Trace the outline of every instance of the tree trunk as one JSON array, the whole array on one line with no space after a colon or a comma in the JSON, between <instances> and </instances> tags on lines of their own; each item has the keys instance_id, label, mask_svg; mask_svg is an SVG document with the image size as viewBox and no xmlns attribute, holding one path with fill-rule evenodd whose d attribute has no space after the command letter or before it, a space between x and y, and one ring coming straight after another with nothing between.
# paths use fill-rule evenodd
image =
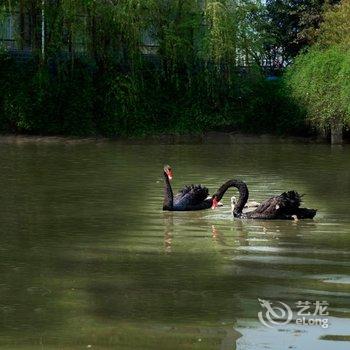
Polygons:
<instances>
[{"instance_id":1,"label":"tree trunk","mask_svg":"<svg viewBox=\"0 0 350 350\"><path fill-rule=\"evenodd\" d=\"M343 125L342 121L337 120L333 120L331 124L331 144L342 144L343 140Z\"/></svg>"},{"instance_id":2,"label":"tree trunk","mask_svg":"<svg viewBox=\"0 0 350 350\"><path fill-rule=\"evenodd\" d=\"M318 138L322 140L327 140L329 135L327 128L324 126L323 126L318 129Z\"/></svg>"},{"instance_id":3,"label":"tree trunk","mask_svg":"<svg viewBox=\"0 0 350 350\"><path fill-rule=\"evenodd\" d=\"M23 0L20 0L19 7L19 18L20 18L19 22L20 40L20 47L22 51L24 48L26 39L25 34L25 16L24 5Z\"/></svg>"},{"instance_id":4,"label":"tree trunk","mask_svg":"<svg viewBox=\"0 0 350 350\"><path fill-rule=\"evenodd\" d=\"M41 49L42 61L46 60L45 59L45 21L45 0L42 0L41 5Z\"/></svg>"}]
</instances>

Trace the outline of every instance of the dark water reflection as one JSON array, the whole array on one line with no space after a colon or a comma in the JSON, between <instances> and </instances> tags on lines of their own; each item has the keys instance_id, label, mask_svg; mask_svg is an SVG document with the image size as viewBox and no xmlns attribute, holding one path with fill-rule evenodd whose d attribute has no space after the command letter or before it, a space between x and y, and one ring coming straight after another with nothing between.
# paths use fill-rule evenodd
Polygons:
<instances>
[{"instance_id":1,"label":"dark water reflection","mask_svg":"<svg viewBox=\"0 0 350 350\"><path fill-rule=\"evenodd\" d=\"M0 202L1 273L0 290L0 347L12 349L74 349L91 347L97 349L279 349L286 348L349 349L350 325L350 151L349 147L334 148L324 145L239 145L120 146L112 143L79 145L47 144L1 145ZM288 189L295 189L305 194L306 206L319 208L316 220L294 222L234 221L229 210L229 195L224 200L225 206L218 210L187 213L161 212L162 188L161 168L165 161L174 167L174 185L176 189L187 183L203 183L213 191L224 181L232 177L244 179L249 185L252 199L259 200ZM330 305L331 326L327 329L312 325L300 328L290 325L269 329L258 323L257 313L262 310L257 298L283 301L292 304L299 300L327 300Z\"/></svg>"}]
</instances>

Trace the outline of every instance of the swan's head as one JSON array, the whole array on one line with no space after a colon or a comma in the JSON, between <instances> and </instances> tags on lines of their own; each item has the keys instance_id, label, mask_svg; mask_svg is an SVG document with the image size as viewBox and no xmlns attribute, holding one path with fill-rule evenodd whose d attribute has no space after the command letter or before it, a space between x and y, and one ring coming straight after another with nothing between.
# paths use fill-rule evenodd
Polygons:
<instances>
[{"instance_id":1,"label":"swan's head","mask_svg":"<svg viewBox=\"0 0 350 350\"><path fill-rule=\"evenodd\" d=\"M163 169L166 174L167 175L169 180L172 180L173 176L172 168L168 165L165 165Z\"/></svg>"}]
</instances>

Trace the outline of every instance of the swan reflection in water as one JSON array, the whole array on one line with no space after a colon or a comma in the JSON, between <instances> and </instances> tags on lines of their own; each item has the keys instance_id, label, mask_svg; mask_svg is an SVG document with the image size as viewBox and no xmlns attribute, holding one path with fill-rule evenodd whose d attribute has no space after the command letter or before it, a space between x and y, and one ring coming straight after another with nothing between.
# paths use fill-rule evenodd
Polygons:
<instances>
[{"instance_id":1,"label":"swan reflection in water","mask_svg":"<svg viewBox=\"0 0 350 350\"><path fill-rule=\"evenodd\" d=\"M240 333L234 329L235 322L235 318L229 319L225 316L224 319L218 323L214 327L198 326L192 326L193 333L198 333L198 342L205 341L207 337L213 338L216 337L219 345L218 348L224 350L232 350L237 349L237 340L241 337L241 333ZM181 234L182 224L188 222L189 218L188 216L184 217L179 217L175 214L171 212L164 213L163 219L164 225L164 253L168 255L181 251L181 247L177 246L177 250L173 250L173 246L176 236L176 232ZM225 238L223 234L217 231L214 225L210 226L209 220L208 220L196 215L191 215L191 219L195 218L197 225L195 226L208 227L211 231L213 241L217 240L220 245L226 246ZM184 287L184 290L177 291L174 296L176 297L176 293L185 295L189 293L196 295L197 292L192 292ZM185 239L192 239L193 237L183 235L182 237L177 237L177 241ZM199 293L205 296L209 291L204 290ZM186 327L185 331L189 333L190 327ZM181 326L176 326L177 330L181 329ZM197 239L201 239L203 237L197 237ZM221 315L219 312L219 318L220 320ZM209 260L208 264L212 264ZM210 296L210 291L208 295Z\"/></svg>"},{"instance_id":2,"label":"swan reflection in water","mask_svg":"<svg viewBox=\"0 0 350 350\"><path fill-rule=\"evenodd\" d=\"M213 225L211 226L212 236L213 242L220 245L225 246L227 245L225 237L220 231L216 229L215 225Z\"/></svg>"},{"instance_id":3,"label":"swan reflection in water","mask_svg":"<svg viewBox=\"0 0 350 350\"><path fill-rule=\"evenodd\" d=\"M163 219L164 223L164 252L167 253L171 253L172 251L173 231L174 222L172 213L164 213Z\"/></svg>"},{"instance_id":4,"label":"swan reflection in water","mask_svg":"<svg viewBox=\"0 0 350 350\"><path fill-rule=\"evenodd\" d=\"M226 237L218 224L211 224L210 220L209 220L198 215L195 226L206 227L208 228L208 232L211 232L211 236L213 243L222 247L227 246L234 246L234 240L238 240L241 245L249 245L247 239L249 231L246 229L244 229L245 226L243 221L239 220L233 222L232 233L234 235ZM182 224L187 222L189 220L188 216L183 218L174 216L174 213L170 212L163 212L164 232L164 238L163 240L164 252L168 254L172 253L173 246L175 238L174 234L175 230L180 233L182 229ZM184 226L183 231L186 236L186 231L188 228ZM179 238L178 236L177 241L182 239L185 237ZM237 235L234 233L235 231Z\"/></svg>"},{"instance_id":5,"label":"swan reflection in water","mask_svg":"<svg viewBox=\"0 0 350 350\"><path fill-rule=\"evenodd\" d=\"M195 213L191 213L191 218L186 214L183 218L182 215L178 216L172 212L163 212L164 230L164 253L172 253L172 248L175 238L174 234L175 226L177 231L181 232L183 224L186 224L190 220L195 222L195 227L206 227L211 234L212 241L215 245L223 247L230 247L234 248L238 246L244 247L245 246L256 245L256 241L264 240L265 241L273 241L278 240L298 242L302 239L304 230L308 231L313 227L317 227L317 222L309 221L261 220L237 220L230 218L229 222L231 235L227 235L227 220L222 220L222 224L216 217L214 221L207 217L203 217L199 212ZM183 229L185 235L189 226L185 226ZM256 205L253 201L252 206ZM253 208L247 208L248 211Z\"/></svg>"}]
</instances>

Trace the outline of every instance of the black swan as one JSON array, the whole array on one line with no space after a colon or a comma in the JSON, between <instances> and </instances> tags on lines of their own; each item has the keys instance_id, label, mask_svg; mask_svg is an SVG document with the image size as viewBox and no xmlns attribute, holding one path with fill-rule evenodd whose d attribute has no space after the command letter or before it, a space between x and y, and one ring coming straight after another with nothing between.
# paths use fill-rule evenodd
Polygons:
<instances>
[{"instance_id":1,"label":"black swan","mask_svg":"<svg viewBox=\"0 0 350 350\"><path fill-rule=\"evenodd\" d=\"M237 202L234 206L233 215L238 218L261 219L271 220L276 219L284 220L311 219L316 215L317 209L300 208L301 200L301 196L295 191L291 191L285 192L280 195L269 198L256 207L256 209L252 211L244 212L243 209L248 201L249 193L247 185L243 181L237 180L232 180L227 183L228 186L237 188L239 192L239 197Z\"/></svg>"},{"instance_id":2,"label":"black swan","mask_svg":"<svg viewBox=\"0 0 350 350\"><path fill-rule=\"evenodd\" d=\"M173 176L172 168L168 165L165 165L163 171L165 181L164 194L163 210L172 211L193 211L207 209L211 208L215 208L220 205L220 201L228 188L232 186L230 181L228 181L220 187L220 188L212 197L208 197L209 192L207 188L200 185L196 185L184 186L184 188L179 191L179 193L174 196L170 183L170 180L172 180Z\"/></svg>"}]
</instances>

